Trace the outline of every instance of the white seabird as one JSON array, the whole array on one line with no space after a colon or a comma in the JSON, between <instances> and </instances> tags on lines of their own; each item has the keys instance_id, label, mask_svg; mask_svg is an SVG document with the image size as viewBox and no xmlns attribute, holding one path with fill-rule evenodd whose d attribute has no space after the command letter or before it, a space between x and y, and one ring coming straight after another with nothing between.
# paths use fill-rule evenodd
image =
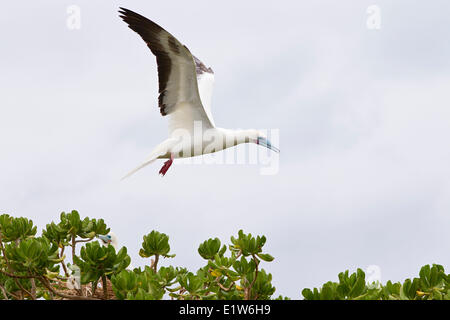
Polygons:
<instances>
[{"instance_id":1,"label":"white seabird","mask_svg":"<svg viewBox=\"0 0 450 320\"><path fill-rule=\"evenodd\" d=\"M157 159L169 159L164 164L159 173L164 176L175 158L182 158L196 156L216 152L243 143L256 143L279 153L276 147L272 146L264 134L256 130L230 130L216 127L211 112L211 101L214 78L214 74L211 68L207 68L199 59L192 55L188 48L182 44L168 32L152 21L128 9L120 8L120 17L127 23L130 28L139 34L156 57L158 69L159 91L159 108L162 116L169 116L169 137L158 145L144 162L125 176L124 179ZM200 127L201 135L196 133Z\"/></svg>"}]
</instances>

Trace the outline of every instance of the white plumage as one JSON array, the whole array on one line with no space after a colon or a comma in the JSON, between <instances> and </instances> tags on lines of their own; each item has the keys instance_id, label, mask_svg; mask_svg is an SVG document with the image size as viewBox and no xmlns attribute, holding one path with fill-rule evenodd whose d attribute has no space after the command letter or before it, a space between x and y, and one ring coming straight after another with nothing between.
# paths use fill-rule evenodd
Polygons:
<instances>
[{"instance_id":1,"label":"white plumage","mask_svg":"<svg viewBox=\"0 0 450 320\"><path fill-rule=\"evenodd\" d=\"M183 45L173 36L154 22L130 10L121 8L120 17L127 23L130 28L139 34L156 57L158 67L159 95L158 99L160 111L163 116L169 116L169 137L157 146L143 163L125 176L124 179L157 159L168 158L160 172L164 176L175 158L180 158L196 156L208 153L216 152L241 143L257 143L278 152L277 148L273 147L263 134L255 130L233 130L217 128L214 121L211 110L211 103L214 80L214 74L211 68L207 68L199 59L192 55L187 47Z\"/></svg>"}]
</instances>

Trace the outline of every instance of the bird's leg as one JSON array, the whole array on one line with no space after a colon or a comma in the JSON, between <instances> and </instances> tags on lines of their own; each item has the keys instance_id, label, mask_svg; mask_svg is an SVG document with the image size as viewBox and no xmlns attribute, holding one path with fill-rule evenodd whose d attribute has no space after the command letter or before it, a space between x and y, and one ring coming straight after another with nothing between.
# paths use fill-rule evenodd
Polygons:
<instances>
[{"instance_id":1,"label":"bird's leg","mask_svg":"<svg viewBox=\"0 0 450 320\"><path fill-rule=\"evenodd\" d=\"M160 173L163 177L164 176L172 164L173 162L173 155L171 152L170 159L166 161L161 169L160 168L159 175Z\"/></svg>"}]
</instances>

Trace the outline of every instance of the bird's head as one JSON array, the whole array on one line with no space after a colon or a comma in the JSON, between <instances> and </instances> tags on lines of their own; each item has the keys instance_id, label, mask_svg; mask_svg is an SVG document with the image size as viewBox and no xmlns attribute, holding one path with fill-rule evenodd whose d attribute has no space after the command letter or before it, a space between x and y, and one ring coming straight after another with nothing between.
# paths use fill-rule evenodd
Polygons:
<instances>
[{"instance_id":1,"label":"bird's head","mask_svg":"<svg viewBox=\"0 0 450 320\"><path fill-rule=\"evenodd\" d=\"M111 243L112 242L112 238L110 234L106 235L98 235L98 238L102 241L104 245L107 245Z\"/></svg>"},{"instance_id":2,"label":"bird's head","mask_svg":"<svg viewBox=\"0 0 450 320\"><path fill-rule=\"evenodd\" d=\"M117 243L117 238L114 233L110 232L109 234L105 235L98 235L98 237L102 242L105 245L111 245L114 247L116 247Z\"/></svg>"},{"instance_id":3,"label":"bird's head","mask_svg":"<svg viewBox=\"0 0 450 320\"><path fill-rule=\"evenodd\" d=\"M264 134L262 132L256 131L254 143L265 147L275 152L279 153L280 151L278 148L274 147Z\"/></svg>"}]
</instances>

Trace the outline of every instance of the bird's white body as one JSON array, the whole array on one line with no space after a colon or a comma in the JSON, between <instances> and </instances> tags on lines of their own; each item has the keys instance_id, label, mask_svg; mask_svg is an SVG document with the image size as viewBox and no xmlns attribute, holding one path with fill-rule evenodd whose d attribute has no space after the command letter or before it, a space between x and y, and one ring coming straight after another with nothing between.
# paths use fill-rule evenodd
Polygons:
<instances>
[{"instance_id":1,"label":"bird's white body","mask_svg":"<svg viewBox=\"0 0 450 320\"><path fill-rule=\"evenodd\" d=\"M164 175L174 159L196 156L216 152L241 143L260 143L258 138L262 139L262 134L255 130L233 130L217 128L214 121L211 110L211 103L214 80L214 73L211 68L207 68L201 61L191 54L188 48L180 43L177 39L157 24L138 14L127 9L121 8L121 18L127 23L129 27L140 35L157 59L159 83L159 106L162 116L169 116L169 137L157 146L151 153L144 163L129 173L124 178L129 176L138 170L156 160L164 158L170 159L160 172Z\"/></svg>"},{"instance_id":2,"label":"bird's white body","mask_svg":"<svg viewBox=\"0 0 450 320\"><path fill-rule=\"evenodd\" d=\"M176 132L169 138L155 148L153 152L155 152L162 155L157 158L160 159L170 158L172 154L173 158L184 158L203 155L220 151L237 145L243 143L256 141L259 133L255 130L234 130L219 128L213 128L201 131L199 130L193 133L184 135L182 131Z\"/></svg>"}]
</instances>

